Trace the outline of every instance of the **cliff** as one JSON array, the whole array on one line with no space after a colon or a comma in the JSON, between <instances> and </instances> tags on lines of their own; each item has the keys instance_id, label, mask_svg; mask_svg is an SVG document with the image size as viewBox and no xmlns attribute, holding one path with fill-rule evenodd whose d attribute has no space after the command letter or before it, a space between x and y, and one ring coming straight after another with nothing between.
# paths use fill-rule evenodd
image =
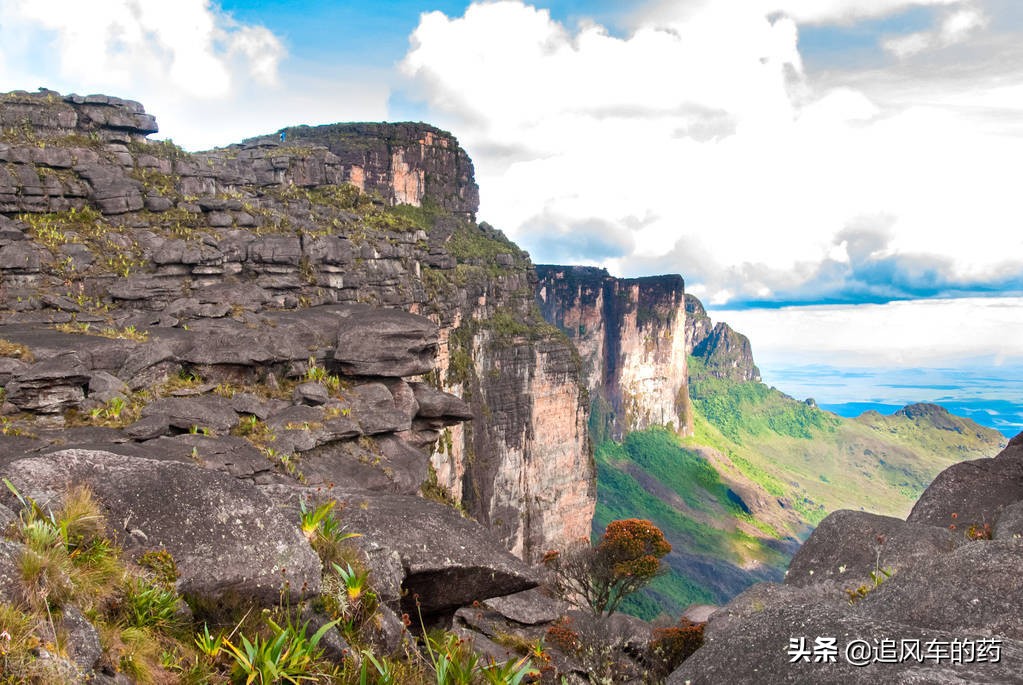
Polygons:
<instances>
[{"instance_id":1,"label":"cliff","mask_svg":"<svg viewBox=\"0 0 1023 685\"><path fill-rule=\"evenodd\" d=\"M592 422L601 434L620 440L625 433L656 425L667 426L682 435L692 434L692 427L687 380L685 294L681 276L660 276L632 279L620 279L609 276L605 270L586 267L538 265L537 300L544 318L564 332L576 347L582 361L591 401Z\"/></svg>"},{"instance_id":2,"label":"cliff","mask_svg":"<svg viewBox=\"0 0 1023 685\"><path fill-rule=\"evenodd\" d=\"M478 195L468 158L451 135L422 124L362 124L288 128L284 144L276 134L192 155L169 143L146 140L157 124L138 103L102 96L67 96L45 91L0 95L0 315L12 343L35 357L0 356L0 377L7 390L4 424L31 434L28 424L40 421L52 429L101 414L116 394L126 406L147 406L139 392L178 377L200 379L201 397L223 384L290 384L313 372L358 379L337 410L376 415L358 435L344 431L268 447L279 457L326 465L344 453L361 486L408 492L421 487L460 504L515 554L532 561L546 550L589 535L595 495L577 360L564 336L541 322L532 297L535 278L528 257L496 231L473 221ZM436 366L407 372L364 370L342 350L361 342L332 328L349 306L364 304L424 315L436 325ZM190 419L162 406L141 418L170 415L168 427L155 418L130 437L133 443L175 437ZM322 423L305 410L280 425ZM323 472L323 483L345 479L332 466ZM450 393L468 405L453 404L430 393ZM138 346L108 340L146 337ZM64 345L83 346L81 353L63 354ZM471 415L471 429L459 424ZM52 336L75 336L71 343Z\"/></svg>"},{"instance_id":3,"label":"cliff","mask_svg":"<svg viewBox=\"0 0 1023 685\"><path fill-rule=\"evenodd\" d=\"M724 322L713 324L700 301L694 296L686 294L685 305L687 320L685 335L687 353L703 361L707 372L720 379L740 382L761 380L760 372L754 363L750 341L746 336L735 331Z\"/></svg>"}]
</instances>

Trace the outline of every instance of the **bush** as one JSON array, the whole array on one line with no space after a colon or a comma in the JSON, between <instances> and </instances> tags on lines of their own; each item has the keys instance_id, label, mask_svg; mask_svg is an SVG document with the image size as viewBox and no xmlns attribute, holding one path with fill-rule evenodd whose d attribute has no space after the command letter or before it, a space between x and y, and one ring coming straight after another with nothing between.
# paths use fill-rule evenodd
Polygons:
<instances>
[{"instance_id":1,"label":"bush","mask_svg":"<svg viewBox=\"0 0 1023 685\"><path fill-rule=\"evenodd\" d=\"M671 546L665 539L660 529L648 520L638 519L611 521L597 547L581 547L563 554L555 551L546 553L543 561L552 574L553 587L567 600L590 610L596 615L612 615L627 596L645 586L662 572L661 559L671 551Z\"/></svg>"},{"instance_id":2,"label":"bush","mask_svg":"<svg viewBox=\"0 0 1023 685\"><path fill-rule=\"evenodd\" d=\"M659 677L666 677L676 669L683 661L694 653L703 643L704 623L696 624L684 618L675 626L655 629L648 648L649 652L648 656L653 673Z\"/></svg>"}]
</instances>

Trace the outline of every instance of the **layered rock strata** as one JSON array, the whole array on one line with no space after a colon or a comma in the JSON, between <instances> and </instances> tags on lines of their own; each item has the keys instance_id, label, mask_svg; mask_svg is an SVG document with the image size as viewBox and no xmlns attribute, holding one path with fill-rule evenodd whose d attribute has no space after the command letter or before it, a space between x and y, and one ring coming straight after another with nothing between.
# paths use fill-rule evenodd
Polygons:
<instances>
[{"instance_id":1,"label":"layered rock strata","mask_svg":"<svg viewBox=\"0 0 1023 685\"><path fill-rule=\"evenodd\" d=\"M340 407L317 384L295 386L290 408L245 398L244 411L270 423L289 451L271 445L278 454L301 454L306 478L331 481L333 460L374 461L356 447L337 447L338 440L373 435L383 457L398 465L417 461L407 449L432 451L431 464L365 471L362 485L406 491L420 487L420 473L487 525L505 546L527 560L588 534L595 497L577 360L563 334L542 324L533 301L534 274L527 256L492 228L472 222L478 198L470 161L451 135L424 125L348 125L289 129L282 144L277 135L192 155L171 144L146 140L157 124L137 103L101 96L65 96L47 91L0 95L0 306L11 337L22 340L36 358L0 357L0 378L7 394L6 409L58 426L68 410L101 411L117 395L125 397L181 373L209 383L299 380L313 355L317 366L358 380ZM389 371L362 366L367 338L356 331L334 344L329 355L319 328L301 312L320 311L311 319L336 322L340 312L323 308L361 303L424 315L436 326L437 367L427 372L419 362ZM156 441L197 424L179 402L152 406L131 429L133 438ZM151 336L145 345L78 334L73 355L48 337L57 325L69 334L121 330ZM258 478L255 462L227 444L213 450L228 468ZM188 401L218 426L240 407L193 397ZM275 336L273 326L297 331L313 326L308 344L299 333ZM325 413L360 409L362 423ZM446 425L471 413L474 429ZM324 425L311 431L288 431L287 425ZM433 350L413 351L418 360Z\"/></svg>"}]
</instances>

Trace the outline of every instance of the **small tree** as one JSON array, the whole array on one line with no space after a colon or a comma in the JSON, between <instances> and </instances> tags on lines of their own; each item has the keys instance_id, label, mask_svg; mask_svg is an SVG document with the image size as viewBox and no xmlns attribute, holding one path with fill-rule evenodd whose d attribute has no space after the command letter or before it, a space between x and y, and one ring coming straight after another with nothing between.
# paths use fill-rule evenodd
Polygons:
<instances>
[{"instance_id":1,"label":"small tree","mask_svg":"<svg viewBox=\"0 0 1023 685\"><path fill-rule=\"evenodd\" d=\"M599 543L594 547L584 545L564 553L554 551L546 553L543 562L551 572L551 584L565 598L581 607L588 608L597 616L613 614L627 596L645 586L661 572L661 558L671 551L671 546L664 538L662 531L648 520L636 519L612 521L607 527Z\"/></svg>"}]
</instances>

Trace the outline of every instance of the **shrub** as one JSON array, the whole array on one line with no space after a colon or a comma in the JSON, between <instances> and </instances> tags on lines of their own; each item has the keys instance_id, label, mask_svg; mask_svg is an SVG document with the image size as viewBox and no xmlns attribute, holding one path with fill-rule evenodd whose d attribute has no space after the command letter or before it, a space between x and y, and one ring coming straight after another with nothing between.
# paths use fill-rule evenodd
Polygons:
<instances>
[{"instance_id":1,"label":"shrub","mask_svg":"<svg viewBox=\"0 0 1023 685\"><path fill-rule=\"evenodd\" d=\"M662 572L661 559L671 551L671 546L665 539L660 529L648 520L638 519L611 521L597 547L581 547L566 553L550 552L542 560L551 572L553 586L565 599L590 610L596 615L612 615L627 596L645 586Z\"/></svg>"},{"instance_id":2,"label":"shrub","mask_svg":"<svg viewBox=\"0 0 1023 685\"><path fill-rule=\"evenodd\" d=\"M667 676L675 670L683 661L694 653L703 643L704 624L697 624L683 618L676 626L655 629L648 647L648 655L654 675L662 678Z\"/></svg>"}]
</instances>

